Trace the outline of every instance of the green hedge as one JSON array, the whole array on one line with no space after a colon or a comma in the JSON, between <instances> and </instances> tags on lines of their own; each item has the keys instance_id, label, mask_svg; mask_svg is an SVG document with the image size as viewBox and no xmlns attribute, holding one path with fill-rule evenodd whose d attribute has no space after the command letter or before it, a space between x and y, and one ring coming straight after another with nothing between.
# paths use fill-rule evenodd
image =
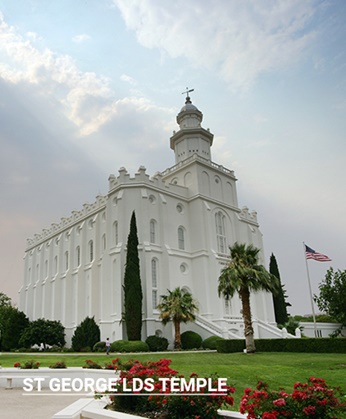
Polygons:
<instances>
[{"instance_id":1,"label":"green hedge","mask_svg":"<svg viewBox=\"0 0 346 419\"><path fill-rule=\"evenodd\" d=\"M111 352L147 352L149 351L149 347L146 342L138 341L119 340L112 343L111 344Z\"/></svg>"},{"instance_id":2,"label":"green hedge","mask_svg":"<svg viewBox=\"0 0 346 419\"><path fill-rule=\"evenodd\" d=\"M201 346L202 341L202 337L197 333L192 331L185 331L185 332L181 334L181 339L182 349L199 349Z\"/></svg>"},{"instance_id":3,"label":"green hedge","mask_svg":"<svg viewBox=\"0 0 346 419\"><path fill-rule=\"evenodd\" d=\"M151 335L150 337L149 335L145 342L147 343L151 352L163 351L167 350L169 343L167 339L163 337L160 337L155 335Z\"/></svg>"},{"instance_id":4,"label":"green hedge","mask_svg":"<svg viewBox=\"0 0 346 419\"><path fill-rule=\"evenodd\" d=\"M202 347L205 349L209 349L213 350L217 349L217 347L216 345L219 340L224 340L223 338L216 336L211 336L202 341Z\"/></svg>"},{"instance_id":5,"label":"green hedge","mask_svg":"<svg viewBox=\"0 0 346 419\"><path fill-rule=\"evenodd\" d=\"M231 340L225 339L221 340L217 340L216 345L217 352L223 353L227 353L242 352L245 348L245 340L241 339L233 339Z\"/></svg>"},{"instance_id":6,"label":"green hedge","mask_svg":"<svg viewBox=\"0 0 346 419\"><path fill-rule=\"evenodd\" d=\"M93 352L105 352L106 350L106 345L105 341L102 341L95 343L93 347Z\"/></svg>"},{"instance_id":7,"label":"green hedge","mask_svg":"<svg viewBox=\"0 0 346 419\"><path fill-rule=\"evenodd\" d=\"M294 352L317 353L346 353L346 339L340 338L341 339L325 338L305 338L301 339L255 339L256 352ZM223 353L242 352L245 347L245 340L241 339L233 339L231 340L223 340L217 342L217 351Z\"/></svg>"}]
</instances>

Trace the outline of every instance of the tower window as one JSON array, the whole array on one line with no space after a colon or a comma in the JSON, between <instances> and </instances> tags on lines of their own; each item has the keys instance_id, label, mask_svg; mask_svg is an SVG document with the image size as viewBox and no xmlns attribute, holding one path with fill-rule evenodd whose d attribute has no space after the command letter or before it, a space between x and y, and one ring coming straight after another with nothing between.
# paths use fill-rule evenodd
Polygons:
<instances>
[{"instance_id":1,"label":"tower window","mask_svg":"<svg viewBox=\"0 0 346 419\"><path fill-rule=\"evenodd\" d=\"M153 258L151 261L151 268L152 288L152 308L155 310L157 308L158 302L158 268L158 263L157 259Z\"/></svg>"},{"instance_id":2,"label":"tower window","mask_svg":"<svg viewBox=\"0 0 346 419\"><path fill-rule=\"evenodd\" d=\"M155 220L151 220L150 223L150 243L156 243L156 222Z\"/></svg>"},{"instance_id":3,"label":"tower window","mask_svg":"<svg viewBox=\"0 0 346 419\"><path fill-rule=\"evenodd\" d=\"M226 254L227 250L226 244L225 227L225 217L220 210L219 212L217 212L215 216L216 228L217 248L218 252L224 254Z\"/></svg>"},{"instance_id":4,"label":"tower window","mask_svg":"<svg viewBox=\"0 0 346 419\"><path fill-rule=\"evenodd\" d=\"M181 250L185 250L185 241L184 232L184 228L180 226L178 229L178 248Z\"/></svg>"},{"instance_id":5,"label":"tower window","mask_svg":"<svg viewBox=\"0 0 346 419\"><path fill-rule=\"evenodd\" d=\"M94 249L93 242L92 239L89 243L89 258L90 260L88 261L92 262L94 259Z\"/></svg>"}]
</instances>

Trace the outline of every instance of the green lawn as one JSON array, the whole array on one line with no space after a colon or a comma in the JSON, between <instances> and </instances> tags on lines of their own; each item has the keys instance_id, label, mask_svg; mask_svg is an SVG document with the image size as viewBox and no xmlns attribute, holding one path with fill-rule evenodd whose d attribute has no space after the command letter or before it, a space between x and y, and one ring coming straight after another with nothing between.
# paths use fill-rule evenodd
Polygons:
<instances>
[{"instance_id":1,"label":"green lawn","mask_svg":"<svg viewBox=\"0 0 346 419\"><path fill-rule=\"evenodd\" d=\"M109 357L104 354L83 354L79 355L73 354L44 354L40 353L24 354L5 353L0 356L0 364L4 367L12 367L15 362L23 362L27 360L34 359L40 362L42 367L47 367L53 363L63 359L69 367L81 367L86 359L90 358L102 365L112 359L119 357L123 360L136 359L143 361L150 360L157 360L161 358L167 358L172 360L171 367L188 377L193 371L202 377L214 373L218 373L219 377L227 377L229 385L234 385L236 389L235 397L236 401L235 408L239 407L239 401L246 387L254 387L260 378L269 384L273 390L282 387L291 392L293 384L297 381L304 381L311 376L322 378L326 380L327 384L333 387L340 387L346 394L346 354L286 353L267 353L245 354L241 353L229 354L224 354L204 352L197 353L191 352L181 352L179 353L155 354L156 353L144 354L120 355L111 353Z\"/></svg>"}]
</instances>

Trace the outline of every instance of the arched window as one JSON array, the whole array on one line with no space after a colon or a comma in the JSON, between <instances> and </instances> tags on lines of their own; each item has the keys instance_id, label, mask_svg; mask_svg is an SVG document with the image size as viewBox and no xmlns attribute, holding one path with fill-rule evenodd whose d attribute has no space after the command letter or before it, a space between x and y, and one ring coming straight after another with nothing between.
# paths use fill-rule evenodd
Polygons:
<instances>
[{"instance_id":1,"label":"arched window","mask_svg":"<svg viewBox=\"0 0 346 419\"><path fill-rule=\"evenodd\" d=\"M184 228L180 226L178 229L178 248L181 250L185 250L185 241L184 232Z\"/></svg>"},{"instance_id":2,"label":"arched window","mask_svg":"<svg viewBox=\"0 0 346 419\"><path fill-rule=\"evenodd\" d=\"M58 256L55 256L54 261L54 274L57 274L58 272Z\"/></svg>"},{"instance_id":3,"label":"arched window","mask_svg":"<svg viewBox=\"0 0 346 419\"><path fill-rule=\"evenodd\" d=\"M118 223L116 220L113 224L113 242L115 246L118 244Z\"/></svg>"},{"instance_id":4,"label":"arched window","mask_svg":"<svg viewBox=\"0 0 346 419\"><path fill-rule=\"evenodd\" d=\"M216 230L217 244L217 248L219 253L226 254L227 252L226 244L225 227L225 217L222 213L221 211L220 211L215 214Z\"/></svg>"},{"instance_id":5,"label":"arched window","mask_svg":"<svg viewBox=\"0 0 346 419\"><path fill-rule=\"evenodd\" d=\"M69 267L69 255L67 250L65 253L65 271L67 271Z\"/></svg>"},{"instance_id":6,"label":"arched window","mask_svg":"<svg viewBox=\"0 0 346 419\"><path fill-rule=\"evenodd\" d=\"M79 267L81 263L81 255L80 246L77 246L76 251L76 267Z\"/></svg>"},{"instance_id":7,"label":"arched window","mask_svg":"<svg viewBox=\"0 0 346 419\"><path fill-rule=\"evenodd\" d=\"M150 223L150 243L156 243L156 222L155 220L151 220Z\"/></svg>"},{"instance_id":8,"label":"arched window","mask_svg":"<svg viewBox=\"0 0 346 419\"><path fill-rule=\"evenodd\" d=\"M158 302L158 263L157 259L153 258L151 261L151 268L152 288L152 308L155 310L157 308Z\"/></svg>"},{"instance_id":9,"label":"arched window","mask_svg":"<svg viewBox=\"0 0 346 419\"><path fill-rule=\"evenodd\" d=\"M91 263L94 259L94 249L93 242L91 239L89 242L89 260Z\"/></svg>"}]
</instances>

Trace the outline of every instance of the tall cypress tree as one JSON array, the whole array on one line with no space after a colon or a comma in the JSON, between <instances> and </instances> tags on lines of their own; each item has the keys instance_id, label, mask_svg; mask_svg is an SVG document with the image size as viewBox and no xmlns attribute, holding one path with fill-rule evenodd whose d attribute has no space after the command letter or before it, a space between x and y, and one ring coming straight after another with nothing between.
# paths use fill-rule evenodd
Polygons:
<instances>
[{"instance_id":1,"label":"tall cypress tree","mask_svg":"<svg viewBox=\"0 0 346 419\"><path fill-rule=\"evenodd\" d=\"M142 297L143 299L141 284L139 259L138 250L138 241L136 221L135 213L133 210L130 226L130 231L128 236L127 247L126 263L124 279L124 286L125 314L124 314L128 340L141 340L142 314Z\"/></svg>"},{"instance_id":2,"label":"tall cypress tree","mask_svg":"<svg viewBox=\"0 0 346 419\"><path fill-rule=\"evenodd\" d=\"M281 325L285 324L288 320L287 306L289 306L292 304L285 302L286 296L286 292L283 285L282 285L279 271L276 259L272 252L270 259L269 272L275 276L279 279L280 285L279 289L276 295L273 294L273 298L275 315L276 322Z\"/></svg>"}]
</instances>

